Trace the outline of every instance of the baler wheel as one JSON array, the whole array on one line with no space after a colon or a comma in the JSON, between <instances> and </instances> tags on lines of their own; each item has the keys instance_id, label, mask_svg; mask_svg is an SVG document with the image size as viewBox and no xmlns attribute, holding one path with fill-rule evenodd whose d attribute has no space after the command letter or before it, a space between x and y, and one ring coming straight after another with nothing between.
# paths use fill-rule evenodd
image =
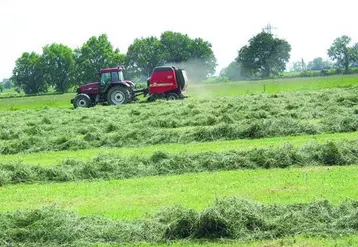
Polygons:
<instances>
[{"instance_id":1,"label":"baler wheel","mask_svg":"<svg viewBox=\"0 0 358 247\"><path fill-rule=\"evenodd\" d=\"M167 100L178 100L179 99L179 95L176 93L168 93L166 96Z\"/></svg>"}]
</instances>

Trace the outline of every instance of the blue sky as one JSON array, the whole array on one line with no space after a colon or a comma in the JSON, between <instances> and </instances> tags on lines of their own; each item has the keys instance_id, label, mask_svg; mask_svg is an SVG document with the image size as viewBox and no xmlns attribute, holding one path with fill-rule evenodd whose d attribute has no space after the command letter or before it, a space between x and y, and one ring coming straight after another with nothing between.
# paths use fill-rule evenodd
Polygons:
<instances>
[{"instance_id":1,"label":"blue sky","mask_svg":"<svg viewBox=\"0 0 358 247\"><path fill-rule=\"evenodd\" d=\"M66 44L72 48L80 47L89 37L106 33L114 47L118 48L124 53L135 38L150 36L158 36L163 32L168 30L186 33L192 38L201 37L211 42L218 61L217 71L226 66L237 56L237 52L252 36L261 31L264 26L268 23L275 27L273 31L278 37L286 39L292 45L291 62L303 59L307 61L319 56L326 58L327 50L335 38L344 34L352 37L354 43L358 41L356 10L358 6L358 1L350 0L330 1L288 0L252 0L248 1L210 0L186 0L176 1L154 0L103 0L99 1L51 0L1 0L0 5L0 79L10 77L17 58L21 56L22 52L29 51L41 52L43 46L54 42Z\"/></svg>"}]
</instances>

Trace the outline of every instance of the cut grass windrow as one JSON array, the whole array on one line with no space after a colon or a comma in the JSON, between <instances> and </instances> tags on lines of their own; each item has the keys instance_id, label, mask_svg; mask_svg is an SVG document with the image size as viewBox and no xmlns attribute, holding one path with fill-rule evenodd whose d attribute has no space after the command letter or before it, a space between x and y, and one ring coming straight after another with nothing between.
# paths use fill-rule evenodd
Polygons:
<instances>
[{"instance_id":1,"label":"cut grass windrow","mask_svg":"<svg viewBox=\"0 0 358 247\"><path fill-rule=\"evenodd\" d=\"M194 210L178 206L163 208L148 219L132 221L114 221L99 217L83 217L56 207L46 207L34 210L0 214L0 241L9 245L21 243L56 244L70 244L78 242L97 243L137 243L141 242L158 243L163 243L167 241L187 239L193 240L198 239L219 239L252 240L275 239L298 235L302 236L321 236L330 237L347 236L358 233L358 201L348 201L336 206L327 201L320 201L307 204L273 205L266 205L256 202L233 198L228 198L224 200L217 200L204 210L198 213Z\"/></svg>"},{"instance_id":2,"label":"cut grass windrow","mask_svg":"<svg viewBox=\"0 0 358 247\"><path fill-rule=\"evenodd\" d=\"M100 148L80 150L52 151L26 154L6 155L0 155L0 163L8 163L12 162L33 165L38 165L42 167L51 167L56 165L67 159L82 161L88 161L100 155L128 157L135 156L149 157L156 152L165 152L170 154L187 153L193 154L198 153L213 152L217 153L235 151L245 151L256 148L260 149L269 148L280 147L287 144L291 145L295 147L299 147L312 141L322 144L325 142L332 141L337 142L349 140L358 140L358 132L349 132L347 133L321 134L317 135L289 136L269 138L253 139L245 139L226 141L204 142L206 143L199 142L184 144L165 144L142 147L134 148Z\"/></svg>"},{"instance_id":3,"label":"cut grass windrow","mask_svg":"<svg viewBox=\"0 0 358 247\"><path fill-rule=\"evenodd\" d=\"M243 139L255 139L272 137L293 136L333 133L353 132L358 130L358 110L356 106L358 102L358 88L332 89L322 91L265 95L252 95L206 99L191 98L184 101L162 101L149 104L139 104L123 105L115 107L100 107L73 110L64 108L20 111L8 111L1 114L0 123L0 154L21 154L48 151L80 150L98 148L138 147L165 144L188 144L194 142L207 142Z\"/></svg>"},{"instance_id":4,"label":"cut grass windrow","mask_svg":"<svg viewBox=\"0 0 358 247\"><path fill-rule=\"evenodd\" d=\"M132 157L106 156L99 156L89 161L83 161L67 160L59 165L52 167L31 166L19 163L0 164L0 185L23 183L63 182L93 179L125 179L139 177L205 172L210 171L266 168L264 169L277 168L286 168L292 166L323 165L327 166L340 165L347 165L358 164L358 141L345 141L337 144L333 142L329 142L322 144L314 142L309 143L300 148L296 148L291 145L285 145L279 148L255 149L247 151L242 151L222 153L209 152L205 153L187 154L183 153L179 154L170 154L162 152L156 152L150 157L145 157L136 156Z\"/></svg>"}]
</instances>

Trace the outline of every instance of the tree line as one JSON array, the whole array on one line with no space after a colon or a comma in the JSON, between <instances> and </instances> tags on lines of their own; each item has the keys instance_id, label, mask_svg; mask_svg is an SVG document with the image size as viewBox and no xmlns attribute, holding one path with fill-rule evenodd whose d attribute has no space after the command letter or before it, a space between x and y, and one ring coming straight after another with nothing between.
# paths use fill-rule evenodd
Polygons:
<instances>
[{"instance_id":1,"label":"tree line","mask_svg":"<svg viewBox=\"0 0 358 247\"><path fill-rule=\"evenodd\" d=\"M126 54L122 54L118 49L115 49L108 39L108 35L104 34L97 37L93 36L80 47L73 50L66 45L54 43L43 47L41 55L34 52L25 52L16 61L11 80L17 88L19 88L27 94L34 94L45 93L50 87L54 87L58 93L62 93L67 92L71 87L85 83L98 80L99 75L98 73L101 68L115 67L124 64L126 68L125 73L126 77L132 79L144 76L148 77L153 68L160 65L169 64L181 64L193 75L195 80L203 80L206 76L215 74L216 60L213 52L211 43L200 38L191 39L188 35L175 32L168 31L161 34L160 38L154 37L149 37L137 39L130 45Z\"/></svg>"},{"instance_id":2,"label":"tree line","mask_svg":"<svg viewBox=\"0 0 358 247\"><path fill-rule=\"evenodd\" d=\"M120 65L125 65L125 76L129 79L143 80L149 76L154 67L168 64L184 67L192 80L200 81L214 74L217 64L211 43L200 38L190 38L188 35L176 32L166 31L158 38L153 36L142 38L138 38L130 45L126 54L121 53L118 49L113 47L106 34L91 37L80 47L73 49L65 45L55 43L44 46L40 55L34 52L25 52L16 61L11 80L15 87L22 90L27 94L33 94L46 93L50 86L60 93L67 92L71 87L92 81L98 80L100 68L114 67ZM235 80L257 78L266 78L278 75L284 71L290 58L291 46L286 40L276 37L270 32L263 30L249 40L247 45L238 50L237 56L232 63L221 71L220 76L226 77L230 80ZM294 70L303 71L309 68L313 70L318 69L320 70L333 67L342 69L347 73L352 66L358 66L358 43L351 46L351 39L347 36L343 36L336 39L327 51L328 55L334 63L319 58L315 59L306 66L303 61L294 63Z\"/></svg>"},{"instance_id":3,"label":"tree line","mask_svg":"<svg viewBox=\"0 0 358 247\"><path fill-rule=\"evenodd\" d=\"M271 76L276 76L286 70L286 65L290 58L291 45L286 40L275 37L271 33L263 31L249 40L249 44L240 49L236 58L230 65L222 70L220 75L226 77L230 80L240 80L252 78L267 78ZM353 67L358 67L358 43L351 45L351 38L345 35L335 39L331 46L327 51L327 54L332 61L325 61L320 57L315 58L307 64L303 60L294 62L292 70L296 72L302 72L302 76L308 75L307 71L313 71L317 70L323 72L319 74L324 75L328 73L326 70L335 68L338 72L349 73L352 66Z\"/></svg>"}]
</instances>

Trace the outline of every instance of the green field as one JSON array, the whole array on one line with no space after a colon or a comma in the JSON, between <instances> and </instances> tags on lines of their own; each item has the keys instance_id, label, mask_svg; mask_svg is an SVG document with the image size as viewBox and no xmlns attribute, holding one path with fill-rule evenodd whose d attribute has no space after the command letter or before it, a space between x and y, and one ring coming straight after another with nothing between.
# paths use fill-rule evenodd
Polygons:
<instances>
[{"instance_id":1,"label":"green field","mask_svg":"<svg viewBox=\"0 0 358 247\"><path fill-rule=\"evenodd\" d=\"M336 239L320 238L304 238L296 237L278 240L264 241L254 241L250 242L244 241L219 241L215 242L205 241L196 241L192 242L188 241L176 242L169 244L138 244L132 246L146 247L157 246L162 247L166 246L181 247L199 247L203 246L212 247L263 247L261 246L270 247L326 247L349 246L356 246L358 243L358 237L354 236L350 236L343 238ZM94 246L103 247L118 247L115 245L99 244ZM130 246L129 244L125 246ZM122 246L124 245L117 245Z\"/></svg>"},{"instance_id":2,"label":"green field","mask_svg":"<svg viewBox=\"0 0 358 247\"><path fill-rule=\"evenodd\" d=\"M193 84L188 87L188 96L196 97L201 97L232 96L255 93L272 93L289 92L303 90L311 90L327 88L346 87L354 86L358 85L358 74L341 76L341 75L325 77L305 78L298 78L292 79L288 78L280 79L274 79L258 81L246 81L211 84ZM53 95L29 97L11 98L6 98L6 93L2 96L0 92L0 111L9 110L40 109L47 107L62 107L71 108L70 99L74 97L73 93L58 95Z\"/></svg>"},{"instance_id":3,"label":"green field","mask_svg":"<svg viewBox=\"0 0 358 247\"><path fill-rule=\"evenodd\" d=\"M73 109L69 102L73 94L10 98L0 98L0 184L13 184L0 187L0 213L19 212L20 216L30 209L38 209L43 206L54 205L84 217L98 216L104 219L133 222L148 219L164 208L177 205L200 212L207 209L215 200L233 196L269 205L293 205L327 200L335 205L358 199L356 191L358 176L358 134L358 75L271 80L263 81L188 85L188 98L182 101L160 101L148 104L131 104L119 106L98 106L87 109ZM292 237L254 237L255 241L242 241L238 238L217 238L201 241L194 238L171 242L172 246L354 246L358 244L355 226L344 231L351 234L336 235L326 231L326 238L301 236L295 232ZM32 232L41 223L37 220L32 227L25 226L19 235L10 230L9 237L39 233ZM130 240L128 245L145 246L159 246L164 244L157 240L139 241ZM13 244L56 245L55 242L27 242L18 237ZM124 242L117 240L102 240L94 246L115 246ZM0 215L0 230L8 224ZM124 175L114 177L127 179L115 179L110 175L119 171ZM7 239L0 232L0 245Z\"/></svg>"},{"instance_id":4,"label":"green field","mask_svg":"<svg viewBox=\"0 0 358 247\"><path fill-rule=\"evenodd\" d=\"M326 199L336 204L348 199L358 199L356 191L358 172L358 166L350 166L348 167L322 167L262 170L214 172L191 175L169 176L162 176L124 180L81 182L74 182L61 184L27 185L20 185L4 187L1 191L2 199L0 206L1 211L11 211L21 209L37 208L43 205L56 204L84 215L99 215L114 219L129 220L143 217L147 214L155 214L161 207L179 204L183 206L199 210L206 208L216 198L235 196L258 201L269 204L276 203L280 204L303 203Z\"/></svg>"}]
</instances>

